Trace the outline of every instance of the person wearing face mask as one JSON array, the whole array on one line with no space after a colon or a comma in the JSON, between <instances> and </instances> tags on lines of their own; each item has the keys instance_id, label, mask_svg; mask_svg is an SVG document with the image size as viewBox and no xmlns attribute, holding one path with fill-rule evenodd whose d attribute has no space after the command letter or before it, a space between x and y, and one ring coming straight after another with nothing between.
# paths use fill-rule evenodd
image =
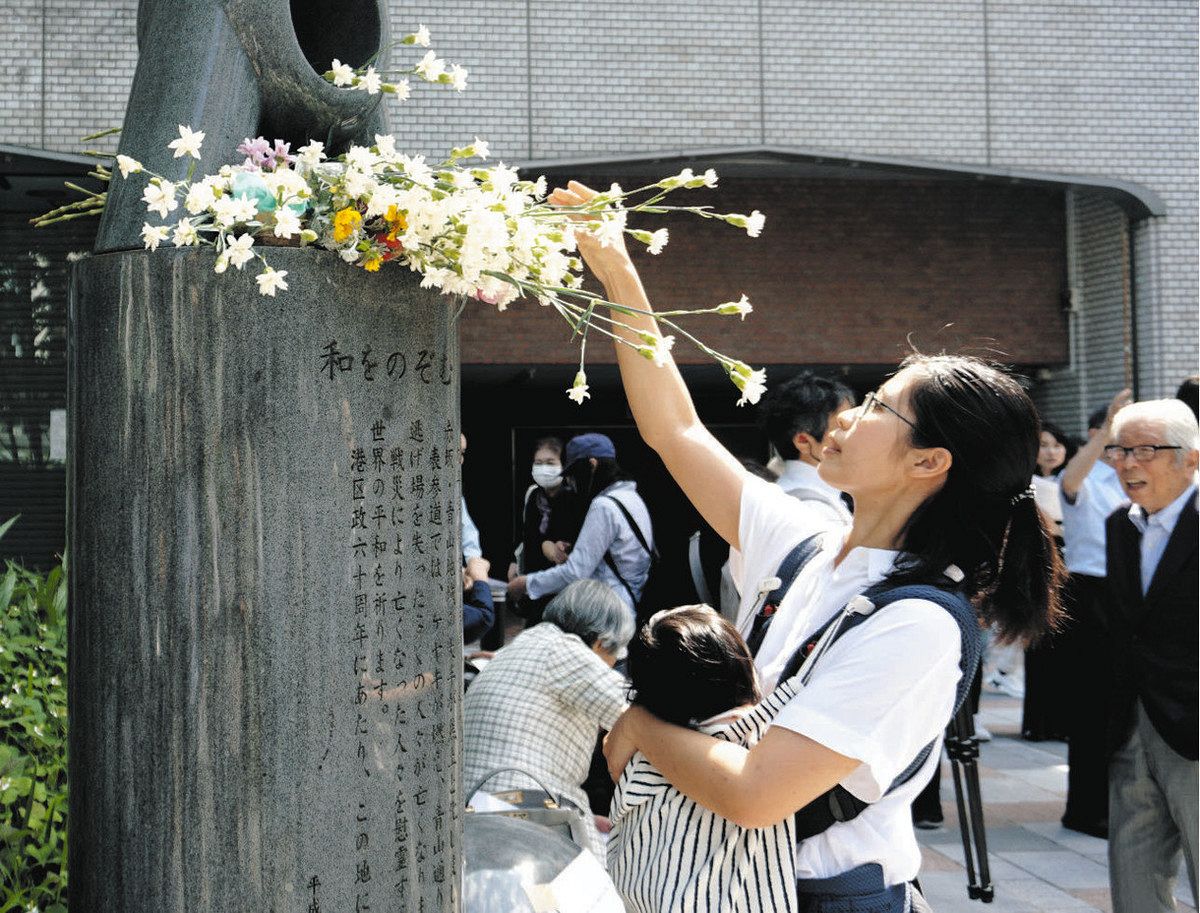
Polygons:
<instances>
[{"instance_id":1,"label":"person wearing face mask","mask_svg":"<svg viewBox=\"0 0 1200 913\"><path fill-rule=\"evenodd\" d=\"M565 448L564 473L578 499L578 509L585 514L577 538L564 562L553 567L516 576L508 584L508 600L513 601L527 595L531 599L538 599L558 592L575 580L594 579L609 585L634 613L649 575L654 538L649 513L633 482L625 476L617 462L614 443L606 435L592 432L573 437Z\"/></svg>"},{"instance_id":2,"label":"person wearing face mask","mask_svg":"<svg viewBox=\"0 0 1200 913\"><path fill-rule=\"evenodd\" d=\"M521 575L551 568L566 561L566 550L576 537L579 523L575 505L575 493L564 484L561 439L552 436L539 439L535 445L531 470L532 484L526 490L523 502L521 536L508 570L509 582ZM539 624L549 598L530 599L526 597L514 610L526 620L527 627Z\"/></svg>"}]
</instances>

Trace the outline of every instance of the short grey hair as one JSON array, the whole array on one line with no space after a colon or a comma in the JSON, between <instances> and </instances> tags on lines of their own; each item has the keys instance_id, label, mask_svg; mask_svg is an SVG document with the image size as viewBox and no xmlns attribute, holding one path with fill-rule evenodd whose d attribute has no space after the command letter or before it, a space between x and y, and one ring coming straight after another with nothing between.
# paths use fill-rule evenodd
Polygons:
<instances>
[{"instance_id":1,"label":"short grey hair","mask_svg":"<svg viewBox=\"0 0 1200 913\"><path fill-rule=\"evenodd\" d=\"M1112 440L1116 440L1128 424L1138 420L1155 422L1161 426L1165 444L1184 448L1176 453L1176 463L1182 462L1187 451L1197 449L1200 432L1196 416L1186 404L1176 399L1158 399L1133 403L1121 409L1114 418L1112 428Z\"/></svg>"},{"instance_id":2,"label":"short grey hair","mask_svg":"<svg viewBox=\"0 0 1200 913\"><path fill-rule=\"evenodd\" d=\"M599 642L600 647L620 660L625 654L626 648L634 633L635 626L632 612L622 599L608 586L596 580L587 579L572 582L553 598L544 611L543 620L553 623L565 632L577 635L589 646Z\"/></svg>"}]
</instances>

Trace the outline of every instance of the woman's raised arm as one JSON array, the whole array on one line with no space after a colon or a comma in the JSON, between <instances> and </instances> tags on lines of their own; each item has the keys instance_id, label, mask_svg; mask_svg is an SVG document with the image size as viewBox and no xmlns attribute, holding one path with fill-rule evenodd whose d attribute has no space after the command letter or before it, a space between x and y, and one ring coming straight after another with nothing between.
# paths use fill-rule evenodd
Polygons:
<instances>
[{"instance_id":1,"label":"woman's raised arm","mask_svg":"<svg viewBox=\"0 0 1200 913\"><path fill-rule=\"evenodd\" d=\"M728 450L701 424L688 391L670 355L661 368L639 354L634 348L616 343L618 362L627 398L640 433L647 444L661 457L669 472L707 522L730 544L737 548L742 485L748 474ZM578 248L588 266L604 286L609 300L640 310L651 310L639 277L621 240L605 246L585 231L577 232ZM549 198L552 203L567 206L579 205L591 198L595 192L576 182L570 182L567 189L556 189ZM613 318L639 331L660 335L654 317L613 312ZM628 330L613 329L636 345L644 344Z\"/></svg>"}]
</instances>

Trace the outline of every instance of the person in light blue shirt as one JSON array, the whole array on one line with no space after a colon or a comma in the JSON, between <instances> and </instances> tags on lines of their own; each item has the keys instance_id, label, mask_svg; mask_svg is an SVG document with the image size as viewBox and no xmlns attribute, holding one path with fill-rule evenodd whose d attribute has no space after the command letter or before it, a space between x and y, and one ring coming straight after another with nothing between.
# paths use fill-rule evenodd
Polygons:
<instances>
[{"instance_id":1,"label":"person in light blue shirt","mask_svg":"<svg viewBox=\"0 0 1200 913\"><path fill-rule=\"evenodd\" d=\"M1112 422L1116 412L1131 400L1130 390L1122 390L1105 411L1095 413L1089 422L1088 440L1064 469L1060 482L1060 501L1063 516L1064 562L1070 574L1099 578L1105 577L1105 519L1119 506L1128 500L1122 489L1115 469L1102 459L1103 448L1110 441Z\"/></svg>"},{"instance_id":2,"label":"person in light blue shirt","mask_svg":"<svg viewBox=\"0 0 1200 913\"><path fill-rule=\"evenodd\" d=\"M1106 562L1106 518L1128 500L1113 467L1103 459L1104 448L1111 442L1114 417L1131 400L1131 390L1121 390L1104 411L1095 413L1089 421L1088 440L1066 466L1059 481L1063 523L1064 559L1069 575L1063 602L1070 619L1054 640L1063 670L1063 724L1068 738L1068 790L1062 825L1069 829L1099 837L1108 836L1108 783L1105 744L1114 674L1114 657L1104 618Z\"/></svg>"},{"instance_id":3,"label":"person in light blue shirt","mask_svg":"<svg viewBox=\"0 0 1200 913\"><path fill-rule=\"evenodd\" d=\"M606 435L594 432L579 435L569 441L564 454L564 475L571 479L581 500L588 505L581 529L566 561L554 567L514 578L508 586L508 600L512 601L526 594L533 600L558 592L575 580L594 579L608 585L634 614L649 575L654 538L650 516L634 482L626 478L617 463L615 445ZM637 527L636 532L631 525L630 518Z\"/></svg>"}]
</instances>

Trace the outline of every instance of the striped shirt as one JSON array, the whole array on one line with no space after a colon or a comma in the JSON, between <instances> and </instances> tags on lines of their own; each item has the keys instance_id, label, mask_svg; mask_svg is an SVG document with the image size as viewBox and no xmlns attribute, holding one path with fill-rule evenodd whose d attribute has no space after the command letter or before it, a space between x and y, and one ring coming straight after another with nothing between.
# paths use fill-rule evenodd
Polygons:
<instances>
[{"instance_id":1,"label":"striped shirt","mask_svg":"<svg viewBox=\"0 0 1200 913\"><path fill-rule=\"evenodd\" d=\"M671 785L639 751L623 772L616 787L611 814L613 825L608 844L609 871L629 913L789 913L796 909L793 817L766 828L743 828L704 808ZM712 736L750 748L764 735L778 711L796 695L790 679L758 705L733 722L704 723L696 728Z\"/></svg>"}]
</instances>

